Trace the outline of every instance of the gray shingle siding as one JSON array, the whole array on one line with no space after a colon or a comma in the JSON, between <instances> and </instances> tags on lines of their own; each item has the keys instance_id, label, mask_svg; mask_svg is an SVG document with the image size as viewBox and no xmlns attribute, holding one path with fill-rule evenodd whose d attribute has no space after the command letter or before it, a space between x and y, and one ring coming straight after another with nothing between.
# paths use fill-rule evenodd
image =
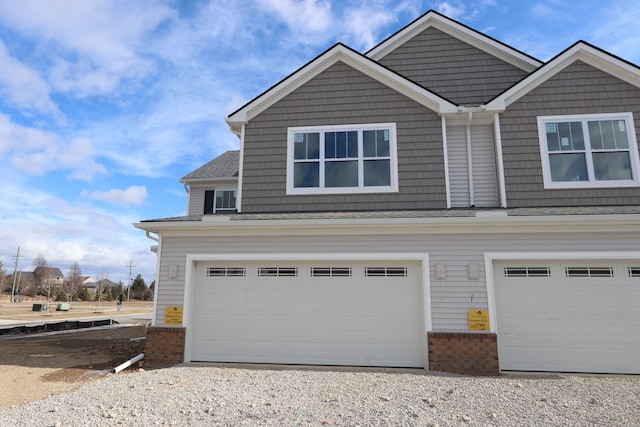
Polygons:
<instances>
[{"instance_id":1,"label":"gray shingle siding","mask_svg":"<svg viewBox=\"0 0 640 427\"><path fill-rule=\"evenodd\" d=\"M380 63L457 104L464 105L479 105L490 100L526 76L526 72L495 57L434 28L430 27L381 59Z\"/></svg>"},{"instance_id":2,"label":"gray shingle siding","mask_svg":"<svg viewBox=\"0 0 640 427\"><path fill-rule=\"evenodd\" d=\"M562 206L631 205L640 204L640 188L564 189L544 190L539 141L536 120L538 116L633 112L637 135L640 135L640 89L611 76L581 61L578 61L536 88L508 108L500 118L507 199L509 207Z\"/></svg>"},{"instance_id":3,"label":"gray shingle siding","mask_svg":"<svg viewBox=\"0 0 640 427\"><path fill-rule=\"evenodd\" d=\"M348 210L438 209L446 206L444 167L442 144L441 121L437 114L343 63L338 62L253 119L245 129L242 208L243 213ZM326 195L306 195L286 196L287 127L309 126L392 122L396 123L398 153L399 193L387 193Z\"/></svg>"}]
</instances>

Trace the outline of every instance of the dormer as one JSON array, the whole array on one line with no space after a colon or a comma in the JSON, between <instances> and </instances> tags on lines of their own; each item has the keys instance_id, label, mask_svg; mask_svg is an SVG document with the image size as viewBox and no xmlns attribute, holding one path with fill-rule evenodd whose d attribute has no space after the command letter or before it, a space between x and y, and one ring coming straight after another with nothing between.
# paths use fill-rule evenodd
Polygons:
<instances>
[{"instance_id":1,"label":"dormer","mask_svg":"<svg viewBox=\"0 0 640 427\"><path fill-rule=\"evenodd\" d=\"M184 185L189 195L188 200L187 215L196 216L205 214L228 213L236 211L236 195L238 190L239 150L232 150L222 154L206 164L185 176L180 180Z\"/></svg>"}]
</instances>

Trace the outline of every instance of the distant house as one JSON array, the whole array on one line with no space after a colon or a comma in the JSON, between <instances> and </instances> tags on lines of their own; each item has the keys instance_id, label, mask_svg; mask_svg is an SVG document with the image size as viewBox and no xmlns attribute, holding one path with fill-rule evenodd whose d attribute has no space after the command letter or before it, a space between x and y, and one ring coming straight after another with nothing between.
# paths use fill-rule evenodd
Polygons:
<instances>
[{"instance_id":1,"label":"distant house","mask_svg":"<svg viewBox=\"0 0 640 427\"><path fill-rule=\"evenodd\" d=\"M118 287L120 284L112 281L108 279L104 279L97 281L91 277L87 277L82 283L81 287L92 293L97 293L100 288L102 291L116 287Z\"/></svg>"},{"instance_id":2,"label":"distant house","mask_svg":"<svg viewBox=\"0 0 640 427\"><path fill-rule=\"evenodd\" d=\"M227 152L181 179L189 191L187 215L136 223L157 244L158 270L152 326L147 332L146 346L168 361L188 361L413 367L462 373L496 374L502 371L543 371L640 374L640 153L640 67L580 40L545 63L432 10L363 54L338 43L227 117L230 130L240 138L240 152Z\"/></svg>"},{"instance_id":3,"label":"distant house","mask_svg":"<svg viewBox=\"0 0 640 427\"><path fill-rule=\"evenodd\" d=\"M62 272L59 268L53 267L36 267L33 272L33 275L35 279L37 284L41 286L54 285L60 285L64 284L64 276Z\"/></svg>"}]
</instances>

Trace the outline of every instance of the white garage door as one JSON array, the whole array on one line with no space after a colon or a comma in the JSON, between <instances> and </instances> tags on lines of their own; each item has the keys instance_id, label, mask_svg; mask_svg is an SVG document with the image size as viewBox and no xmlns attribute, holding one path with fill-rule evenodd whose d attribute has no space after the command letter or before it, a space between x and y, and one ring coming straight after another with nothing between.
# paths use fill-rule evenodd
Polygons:
<instances>
[{"instance_id":1,"label":"white garage door","mask_svg":"<svg viewBox=\"0 0 640 427\"><path fill-rule=\"evenodd\" d=\"M539 261L495 263L494 270L499 358L501 370L510 370L609 373L640 373L640 262L617 262L605 261L573 261L555 262Z\"/></svg>"},{"instance_id":2,"label":"white garage door","mask_svg":"<svg viewBox=\"0 0 640 427\"><path fill-rule=\"evenodd\" d=\"M424 367L425 353L421 268L417 262L325 262L307 263L279 261L275 262L197 263L190 360L197 361L373 366Z\"/></svg>"}]
</instances>

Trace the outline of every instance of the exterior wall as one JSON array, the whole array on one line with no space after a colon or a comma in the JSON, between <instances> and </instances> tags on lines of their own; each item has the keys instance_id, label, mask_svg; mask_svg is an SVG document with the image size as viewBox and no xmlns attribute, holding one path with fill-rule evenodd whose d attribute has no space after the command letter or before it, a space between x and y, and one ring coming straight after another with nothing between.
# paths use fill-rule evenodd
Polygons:
<instances>
[{"instance_id":1,"label":"exterior wall","mask_svg":"<svg viewBox=\"0 0 640 427\"><path fill-rule=\"evenodd\" d=\"M199 215L203 214L204 210L204 206L205 190L213 189L213 185L203 184L191 184L190 187L188 201L188 206L187 215Z\"/></svg>"},{"instance_id":2,"label":"exterior wall","mask_svg":"<svg viewBox=\"0 0 640 427\"><path fill-rule=\"evenodd\" d=\"M497 339L497 334L481 333L428 333L429 370L471 375L499 375L499 365Z\"/></svg>"},{"instance_id":3,"label":"exterior wall","mask_svg":"<svg viewBox=\"0 0 640 427\"><path fill-rule=\"evenodd\" d=\"M167 328L150 327L146 329L145 350L145 366L157 367L173 365L184 362L185 340L186 329L182 328Z\"/></svg>"},{"instance_id":4,"label":"exterior wall","mask_svg":"<svg viewBox=\"0 0 640 427\"><path fill-rule=\"evenodd\" d=\"M640 88L630 85L580 61L577 61L509 107L500 117L504 168L507 199L508 207L566 206L640 205L640 187L615 188L561 189L544 190L539 139L536 120L538 116L629 112L633 112L636 135L640 137Z\"/></svg>"},{"instance_id":5,"label":"exterior wall","mask_svg":"<svg viewBox=\"0 0 640 427\"><path fill-rule=\"evenodd\" d=\"M242 208L243 213L274 212L420 209L446 209L446 201L441 121L437 114L350 67L339 62L256 117L245 127ZM286 196L287 145L287 127L299 126L383 123L396 122L399 189L398 193L381 193Z\"/></svg>"},{"instance_id":6,"label":"exterior wall","mask_svg":"<svg viewBox=\"0 0 640 427\"><path fill-rule=\"evenodd\" d=\"M383 65L457 104L466 105L479 105L487 102L526 76L526 72L434 28L430 27L378 61Z\"/></svg>"},{"instance_id":7,"label":"exterior wall","mask_svg":"<svg viewBox=\"0 0 640 427\"><path fill-rule=\"evenodd\" d=\"M488 300L483 256L487 252L511 253L516 252L558 252L605 251L616 252L637 250L638 233L564 233L462 234L375 234L368 235L340 235L334 234L295 236L273 236L163 237L157 291L157 309L154 326L163 326L166 305L183 305L184 294L186 254L234 254L333 253L337 252L352 253L388 253L401 252L424 253L429 255L430 295L433 332L468 332L468 309L488 309ZM446 280L436 280L434 269L437 264L446 264ZM468 278L468 265L478 265L479 278L473 281ZM168 279L168 271L171 264L178 265L178 277L172 280ZM185 306L185 316L189 309Z\"/></svg>"},{"instance_id":8,"label":"exterior wall","mask_svg":"<svg viewBox=\"0 0 640 427\"><path fill-rule=\"evenodd\" d=\"M189 194L187 215L200 215L204 213L205 195L205 190L215 190L216 188L225 189L236 189L238 185L236 181L229 181L227 182L223 182L201 183L191 184Z\"/></svg>"}]
</instances>

